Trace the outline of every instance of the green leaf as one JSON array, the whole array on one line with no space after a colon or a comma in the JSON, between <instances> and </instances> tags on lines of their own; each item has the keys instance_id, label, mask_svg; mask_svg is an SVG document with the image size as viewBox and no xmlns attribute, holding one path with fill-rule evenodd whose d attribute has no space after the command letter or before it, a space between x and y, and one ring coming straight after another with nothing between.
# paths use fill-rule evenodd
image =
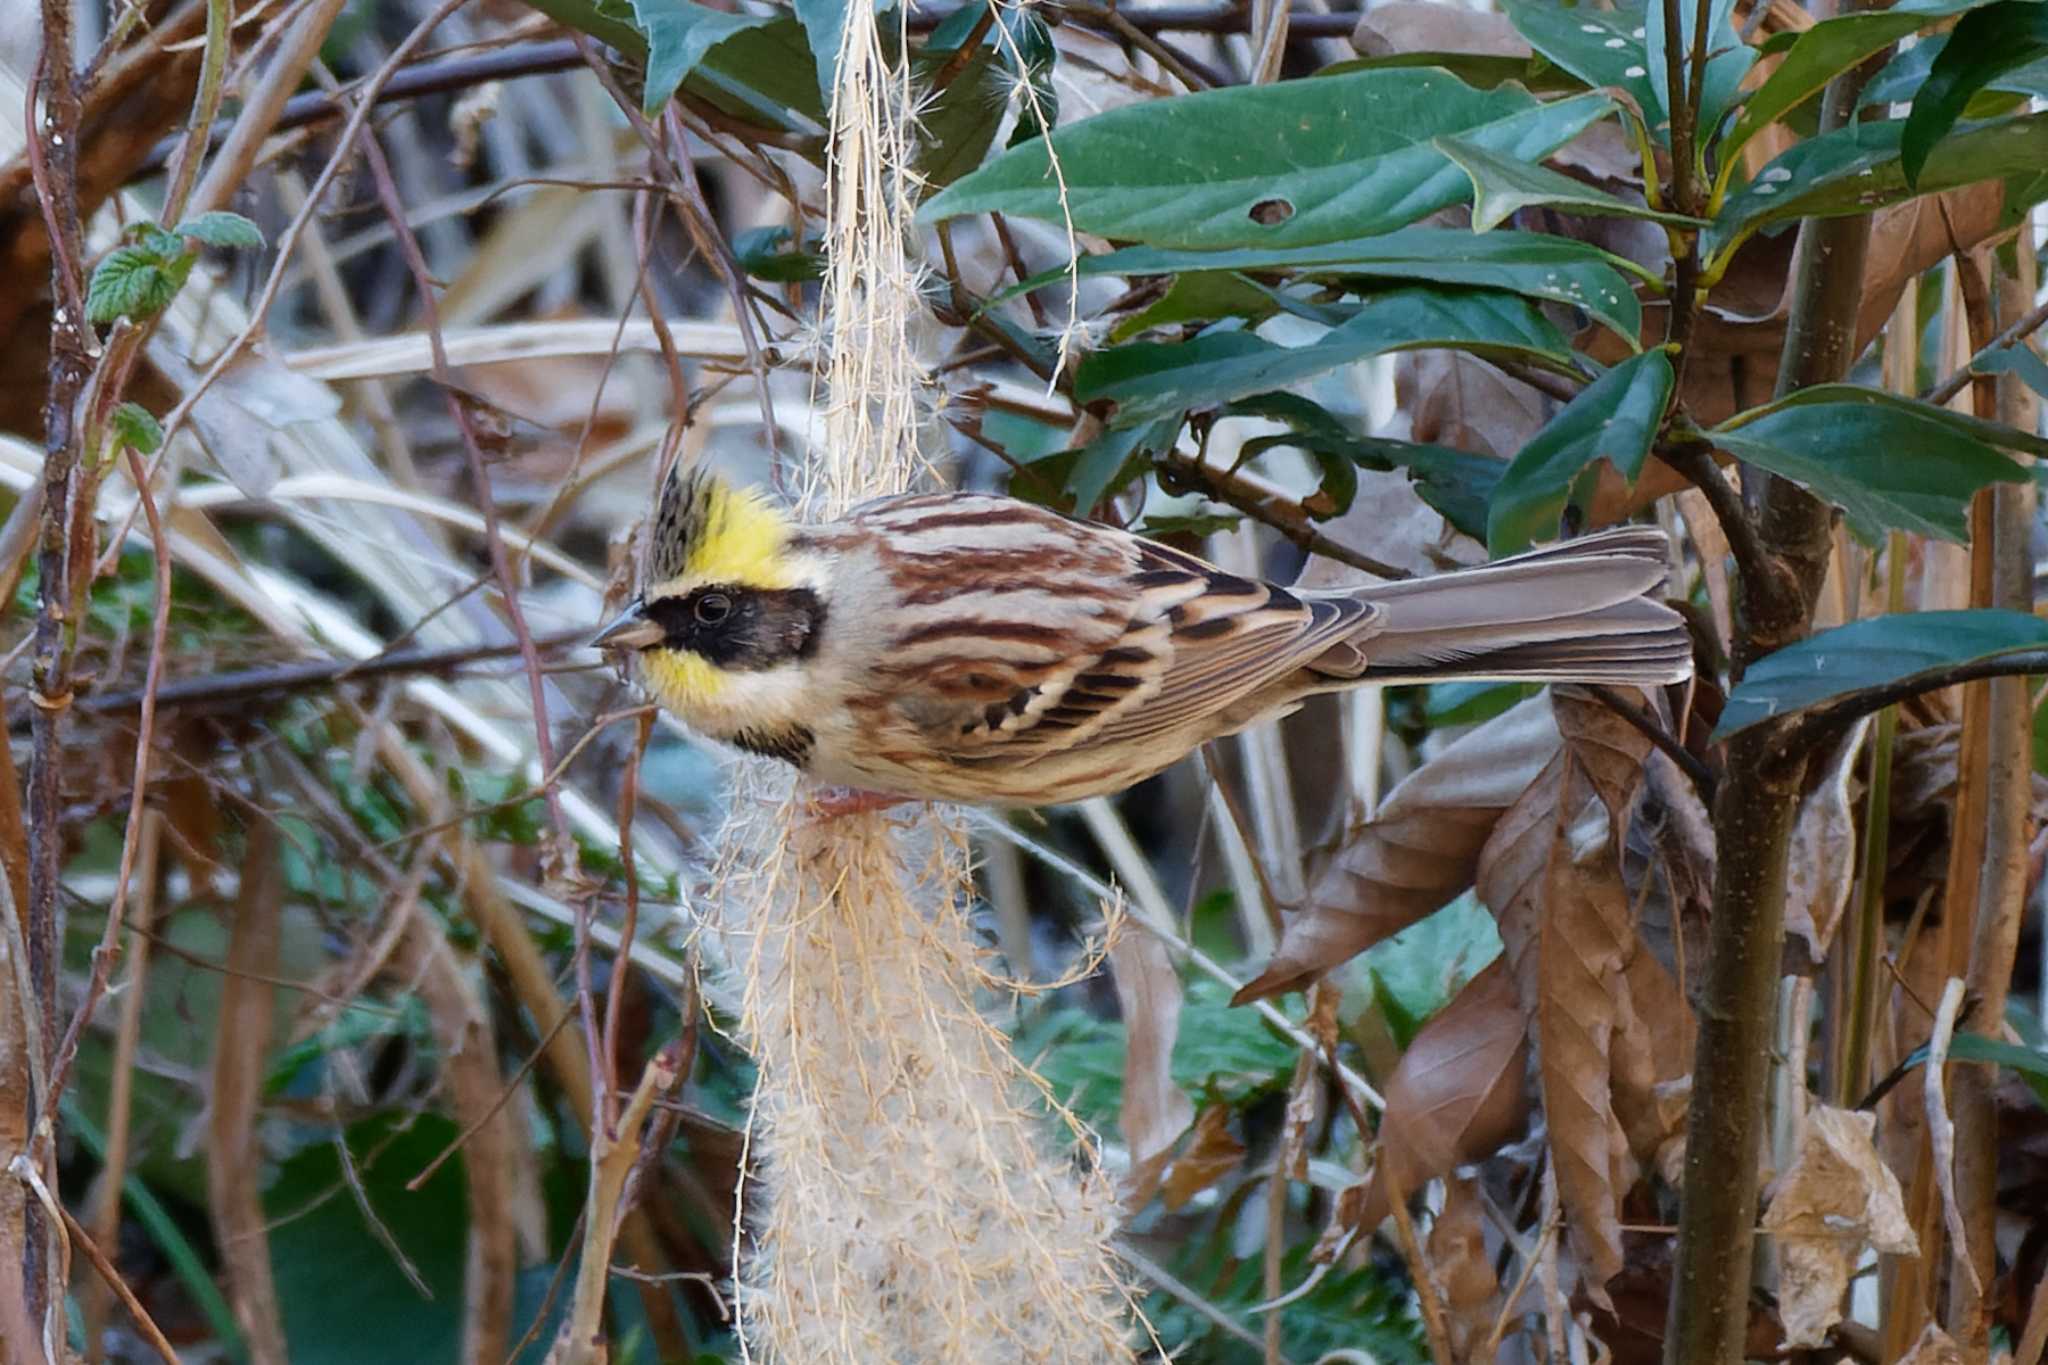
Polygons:
<instances>
[{"instance_id":1,"label":"green leaf","mask_svg":"<svg viewBox=\"0 0 2048 1365\"><path fill-rule=\"evenodd\" d=\"M1109 399L1118 405L1112 425L1128 426L1296 384L1332 369L1387 351L1428 347L1459 349L1482 355L1513 356L1559 369L1570 367L1569 345L1532 305L1516 296L1492 291L1405 289L1370 298L1357 316L1306 346L1284 347L1240 331L1213 331L1179 344L1135 344L1098 351L1084 360L1076 377L1075 394L1083 403Z\"/></svg>"},{"instance_id":2,"label":"green leaf","mask_svg":"<svg viewBox=\"0 0 2048 1365\"><path fill-rule=\"evenodd\" d=\"M836 80L837 64L849 7L843 0L791 0L792 10L806 37L813 59L820 99L829 106ZM876 0L876 13L886 12L883 0Z\"/></svg>"},{"instance_id":3,"label":"green leaf","mask_svg":"<svg viewBox=\"0 0 2048 1365\"><path fill-rule=\"evenodd\" d=\"M1850 12L1824 20L1796 37L1771 75L1750 95L1718 153L1730 170L1737 164L1735 153L1759 132L1816 94L1836 75L1856 65L1905 36L1932 25L1944 17L1985 4L1991 0L1936 0L1932 3L1903 5L1889 10ZM1866 88L1866 103L1911 98L1906 90L1876 101L1876 92Z\"/></svg>"},{"instance_id":4,"label":"green leaf","mask_svg":"<svg viewBox=\"0 0 2048 1365\"><path fill-rule=\"evenodd\" d=\"M1492 555L1507 554L1554 535L1572 487L1582 471L1605 459L1632 487L1648 455L1669 400L1675 375L1665 351L1656 348L1614 366L1578 394L1513 458L1494 491L1487 524L1487 541Z\"/></svg>"},{"instance_id":5,"label":"green leaf","mask_svg":"<svg viewBox=\"0 0 2048 1365\"><path fill-rule=\"evenodd\" d=\"M1871 541L1884 529L1897 529L1959 542L1967 539L1967 507L1972 494L1993 482L2026 480L2028 472L1984 443L1947 425L1905 410L1869 404L1834 402L1788 406L1734 430L1719 429L1710 437L1720 448L1802 485L1821 498L1842 507L1854 532Z\"/></svg>"},{"instance_id":6,"label":"green leaf","mask_svg":"<svg viewBox=\"0 0 2048 1365\"><path fill-rule=\"evenodd\" d=\"M2048 622L2015 610L1980 609L1893 614L1866 619L1817 633L1754 662L1728 698L1713 737L1721 740L1771 719L1874 688L1934 676L1960 665L2013 652L2048 647Z\"/></svg>"},{"instance_id":7,"label":"green leaf","mask_svg":"<svg viewBox=\"0 0 2048 1365\"><path fill-rule=\"evenodd\" d=\"M765 126L803 134L808 128L822 128L828 120L805 30L794 17L785 14L734 32L705 53L685 83L690 92L733 116Z\"/></svg>"},{"instance_id":8,"label":"green leaf","mask_svg":"<svg viewBox=\"0 0 2048 1365\"><path fill-rule=\"evenodd\" d=\"M112 432L117 441L144 456L154 455L163 443L163 431L160 423L147 409L132 401L122 403L115 408L110 420Z\"/></svg>"},{"instance_id":9,"label":"green leaf","mask_svg":"<svg viewBox=\"0 0 2048 1365\"><path fill-rule=\"evenodd\" d=\"M1729 196L1703 243L1710 258L1725 262L1734 246L1770 224L1811 216L1825 217L1860 214L1923 194L2034 172L2048 162L2048 115L2035 113L1976 125L1944 142L1941 156L1925 167L1918 185L1908 187L1899 155L1904 121L1862 122L1798 143L1766 167L1741 191Z\"/></svg>"},{"instance_id":10,"label":"green leaf","mask_svg":"<svg viewBox=\"0 0 2048 1365\"><path fill-rule=\"evenodd\" d=\"M177 258L167 259L145 245L123 245L109 252L95 268L88 289L86 305L89 322L109 323L123 316L140 321L161 312L173 299L191 266L188 259L180 270Z\"/></svg>"},{"instance_id":11,"label":"green leaf","mask_svg":"<svg viewBox=\"0 0 2048 1365\"><path fill-rule=\"evenodd\" d=\"M2013 427L1881 389L1847 383L1811 385L1785 397L1736 415L1725 422L1719 430L1734 431L1761 417L1804 406L1850 404L1872 406L1901 412L1940 426L1956 434L1989 445L2048 457L2048 439Z\"/></svg>"},{"instance_id":12,"label":"green leaf","mask_svg":"<svg viewBox=\"0 0 2048 1365\"><path fill-rule=\"evenodd\" d=\"M919 115L920 142L916 170L925 183L934 189L948 185L979 166L994 141L1005 110L1004 97L1011 81L998 48L985 37L943 89L923 103ZM926 86L957 57L959 43L972 32L972 21L984 7L974 3L954 12L940 28L957 27L966 30L942 46L942 35L935 31L926 49L913 63L917 80Z\"/></svg>"},{"instance_id":13,"label":"green leaf","mask_svg":"<svg viewBox=\"0 0 2048 1365\"><path fill-rule=\"evenodd\" d=\"M252 220L240 214L223 210L215 210L200 214L179 223L172 231L177 237L194 239L216 248L261 250L266 244L263 233Z\"/></svg>"},{"instance_id":14,"label":"green leaf","mask_svg":"<svg viewBox=\"0 0 2048 1365\"><path fill-rule=\"evenodd\" d=\"M1503 713L1540 690L1537 684L1474 682L1436 683L1425 688L1424 717L1432 727L1478 725Z\"/></svg>"},{"instance_id":15,"label":"green leaf","mask_svg":"<svg viewBox=\"0 0 2048 1365\"><path fill-rule=\"evenodd\" d=\"M1477 91L1442 71L1395 69L1209 91L1112 110L1053 132L1050 141L1059 156L1074 227L1111 238L1182 247L1280 246L1341 240L1385 232L1466 198L1470 185L1429 141L1442 133L1463 134L1488 151L1528 160L1545 156L1613 107L1604 95L1591 94L1544 105L1517 88ZM1052 176L1045 138L1006 152L926 203L920 221L993 211L1062 223L1061 184Z\"/></svg>"},{"instance_id":16,"label":"green leaf","mask_svg":"<svg viewBox=\"0 0 2048 1365\"><path fill-rule=\"evenodd\" d=\"M1650 54L1646 45L1648 17L1643 3L1624 3L1605 10L1586 3L1567 5L1554 0L1504 0L1502 8L1517 29L1534 49L1593 88L1620 87L1653 119L1663 105L1650 78Z\"/></svg>"},{"instance_id":17,"label":"green leaf","mask_svg":"<svg viewBox=\"0 0 2048 1365\"><path fill-rule=\"evenodd\" d=\"M824 259L819 251L787 249L794 236L790 228L783 226L750 229L736 235L732 243L735 260L748 275L775 283L795 283L821 279L824 271Z\"/></svg>"},{"instance_id":18,"label":"green leaf","mask_svg":"<svg viewBox=\"0 0 2048 1365\"><path fill-rule=\"evenodd\" d=\"M1143 471L1145 456L1170 449L1181 428L1177 414L1173 418L1127 428L1106 430L1078 454L1064 487L1072 497L1075 513L1086 517L1107 496Z\"/></svg>"},{"instance_id":19,"label":"green leaf","mask_svg":"<svg viewBox=\"0 0 2048 1365\"><path fill-rule=\"evenodd\" d=\"M1258 437L1244 443L1250 457L1270 448L1289 446L1305 451L1328 468L1331 460L1343 460L1360 469L1406 471L1419 496L1459 532L1483 541L1488 503L1505 466L1498 458L1447 447L1355 434L1349 425L1312 401L1292 393L1267 393L1234 402L1222 409L1226 415L1252 415L1287 423L1290 434Z\"/></svg>"},{"instance_id":20,"label":"green leaf","mask_svg":"<svg viewBox=\"0 0 2048 1365\"><path fill-rule=\"evenodd\" d=\"M645 35L626 17L623 4L602 0L532 0L533 7L557 22L597 39L632 57L645 56L647 49Z\"/></svg>"},{"instance_id":21,"label":"green leaf","mask_svg":"<svg viewBox=\"0 0 2048 1365\"><path fill-rule=\"evenodd\" d=\"M1141 246L1081 257L1078 270L1083 277L1110 275L1128 278L1199 271L1293 271L1307 278L1354 278L1492 288L1578 307L1634 344L1641 327L1640 306L1622 271L1639 272L1637 265L1586 243L1544 233L1506 230L1478 234L1455 228L1416 227L1352 241L1277 248L1259 247L1196 251ZM1068 279L1067 269L1046 270L1009 291L1012 296Z\"/></svg>"},{"instance_id":22,"label":"green leaf","mask_svg":"<svg viewBox=\"0 0 2048 1365\"><path fill-rule=\"evenodd\" d=\"M646 79L643 94L643 113L650 118L656 117L713 47L743 31L763 26L768 20L716 10L685 0L631 0L636 20L646 39L648 54Z\"/></svg>"},{"instance_id":23,"label":"green leaf","mask_svg":"<svg viewBox=\"0 0 2048 1365\"><path fill-rule=\"evenodd\" d=\"M2048 364L2025 340L2006 347L1989 349L1973 357L1969 367L1973 373L1982 375L2013 374L2037 394L2048 398Z\"/></svg>"},{"instance_id":24,"label":"green leaf","mask_svg":"<svg viewBox=\"0 0 2048 1365\"><path fill-rule=\"evenodd\" d=\"M1992 80L2048 54L2048 7L2039 0L2007 0L1966 14L1955 27L1914 99L1901 140L1901 161L1906 184L1917 185L1930 154L1955 125L1972 97Z\"/></svg>"},{"instance_id":25,"label":"green leaf","mask_svg":"<svg viewBox=\"0 0 2048 1365\"><path fill-rule=\"evenodd\" d=\"M1484 233L1523 208L1540 205L1563 205L1582 214L1638 218L1678 226L1705 226L1707 221L1631 203L1540 164L1499 156L1461 137L1446 135L1434 139L1434 145L1466 172L1473 184L1473 231Z\"/></svg>"},{"instance_id":26,"label":"green leaf","mask_svg":"<svg viewBox=\"0 0 2048 1365\"><path fill-rule=\"evenodd\" d=\"M348 1128L346 1140L356 1171L346 1176L332 1143L315 1143L285 1161L263 1195L270 1219L269 1252L292 1361L315 1365L372 1360L453 1360L458 1358L468 1219L461 1153L446 1163L415 1193L405 1183L460 1135L455 1125L437 1114L421 1114L403 1121L387 1115L364 1120ZM395 1260L386 1238L409 1260L428 1292L424 1297ZM356 1198L332 1196L343 1187L356 1187L370 1211L367 1215Z\"/></svg>"},{"instance_id":27,"label":"green leaf","mask_svg":"<svg viewBox=\"0 0 2048 1365\"><path fill-rule=\"evenodd\" d=\"M1758 57L1757 51L1742 40L1732 24L1734 0L1680 0L1677 8L1680 25L1677 41L1689 79L1689 54L1701 4L1708 4L1707 57L1698 120L1698 151L1701 157L1718 132L1723 119L1739 97L1740 85ZM1665 7L1661 2L1643 6L1646 13L1643 49L1655 100L1652 124L1664 132L1667 143L1671 110L1684 99L1682 90L1675 99L1668 88L1669 68L1666 58Z\"/></svg>"},{"instance_id":28,"label":"green leaf","mask_svg":"<svg viewBox=\"0 0 2048 1365\"><path fill-rule=\"evenodd\" d=\"M1237 272L1194 270L1175 276L1166 293L1148 306L1115 325L1108 337L1113 342L1121 342L1152 328L1196 321L1215 321L1228 318L1262 319L1278 311L1270 293Z\"/></svg>"}]
</instances>

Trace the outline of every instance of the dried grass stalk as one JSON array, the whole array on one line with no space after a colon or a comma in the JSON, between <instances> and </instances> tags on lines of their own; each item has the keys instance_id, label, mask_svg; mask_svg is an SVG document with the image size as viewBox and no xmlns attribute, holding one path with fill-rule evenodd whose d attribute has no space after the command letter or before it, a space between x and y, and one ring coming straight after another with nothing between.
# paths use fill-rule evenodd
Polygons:
<instances>
[{"instance_id":1,"label":"dried grass stalk","mask_svg":"<svg viewBox=\"0 0 2048 1365\"><path fill-rule=\"evenodd\" d=\"M720 881L729 957L741 978L741 1031L760 1068L749 1142L762 1174L742 1202L754 1239L737 1296L747 1358L786 1362L1128 1362L1131 1316L1109 1244L1116 1218L1109 1182L1048 1149L1027 1073L977 1006L989 977L965 917L971 898L964 842L954 828L930 813L910 824L873 815L814 822L784 779L754 773L737 798ZM833 110L824 441L804 480L811 511L829 513L861 498L909 488L925 468L920 418L927 379L914 345L923 314L906 234L913 203L913 97L905 65L887 62L870 3L849 5Z\"/></svg>"}]
</instances>

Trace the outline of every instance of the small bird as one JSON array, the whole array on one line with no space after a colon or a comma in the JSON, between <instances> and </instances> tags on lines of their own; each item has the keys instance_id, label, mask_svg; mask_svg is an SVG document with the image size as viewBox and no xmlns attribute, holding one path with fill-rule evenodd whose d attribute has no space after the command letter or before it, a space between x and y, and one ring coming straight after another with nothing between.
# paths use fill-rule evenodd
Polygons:
<instances>
[{"instance_id":1,"label":"small bird","mask_svg":"<svg viewBox=\"0 0 2048 1365\"><path fill-rule=\"evenodd\" d=\"M1644 686L1681 682L1692 674L1692 641L1679 614L1648 596L1667 576L1668 539L1654 527L1629 527L1440 576L1351 588L1296 591L1232 574L1182 550L1008 497L969 493L909 494L866 503L829 524L798 525L759 494L695 470L665 482L647 539L641 593L592 643L634 653L640 680L664 707L702 734L792 764L819 781L885 797L1015 807L1059 804L1123 790L1165 769L1203 743L1296 708L1306 696L1372 683L1462 680L1575 681Z\"/></svg>"}]
</instances>

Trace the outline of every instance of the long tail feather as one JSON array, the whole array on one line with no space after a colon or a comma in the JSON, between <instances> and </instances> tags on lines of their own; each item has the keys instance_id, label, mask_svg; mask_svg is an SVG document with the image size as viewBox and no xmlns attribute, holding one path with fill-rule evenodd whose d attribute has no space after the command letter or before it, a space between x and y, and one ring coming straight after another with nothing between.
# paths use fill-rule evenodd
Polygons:
<instances>
[{"instance_id":1,"label":"long tail feather","mask_svg":"<svg viewBox=\"0 0 2048 1365\"><path fill-rule=\"evenodd\" d=\"M1669 540L1655 527L1632 527L1586 537L1475 568L1352 591L1377 609L1369 632L1317 662L1317 672L1387 681L1575 681L1650 686L1683 681L1692 671L1692 639L1680 614L1649 596L1668 575Z\"/></svg>"}]
</instances>

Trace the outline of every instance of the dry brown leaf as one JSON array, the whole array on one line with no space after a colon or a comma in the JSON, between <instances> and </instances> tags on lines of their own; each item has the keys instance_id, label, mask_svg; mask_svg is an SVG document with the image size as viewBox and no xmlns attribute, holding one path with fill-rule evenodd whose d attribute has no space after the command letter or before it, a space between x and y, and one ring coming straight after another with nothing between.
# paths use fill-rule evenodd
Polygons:
<instances>
[{"instance_id":1,"label":"dry brown leaf","mask_svg":"<svg viewBox=\"0 0 2048 1365\"><path fill-rule=\"evenodd\" d=\"M1429 1234L1427 1261L1434 1273L1455 1360L1477 1360L1477 1351L1489 1337L1499 1312L1501 1289L1487 1245L1483 1201L1475 1178L1454 1176L1445 1181L1443 1206Z\"/></svg>"},{"instance_id":2,"label":"dry brown leaf","mask_svg":"<svg viewBox=\"0 0 2048 1365\"><path fill-rule=\"evenodd\" d=\"M1937 1009L1924 1066L1924 1100L1933 1166L1945 1224L1953 1247L1954 1259L1968 1272L1976 1298L1983 1298L1983 1287L1969 1249L1968 1224L1955 1186L1956 1130L1946 1095L1946 1064L1956 1024L1965 996L1965 983L1961 977L1949 978Z\"/></svg>"},{"instance_id":3,"label":"dry brown leaf","mask_svg":"<svg viewBox=\"0 0 2048 1365\"><path fill-rule=\"evenodd\" d=\"M1807 1110L1795 1158L1773 1192L1762 1226L1774 1236L1779 1260L1778 1305L1787 1347L1820 1346L1838 1320L1850 1277L1868 1247L1894 1255L1917 1255L1918 1247L1896 1177L1879 1157L1872 1142L1876 1115L1822 1105Z\"/></svg>"},{"instance_id":4,"label":"dry brown leaf","mask_svg":"<svg viewBox=\"0 0 2048 1365\"><path fill-rule=\"evenodd\" d=\"M1571 1240L1582 1261L1587 1292L1594 1302L1611 1311L1604 1286L1623 1266L1619 1211L1621 1199L1635 1179L1634 1162L1614 1109L1612 1089L1614 1035L1621 1015L1627 962L1637 939L1606 812L1590 799L1594 782L1576 762L1567 763L1538 916L1540 966L1533 1000L1541 1086L1553 1161Z\"/></svg>"},{"instance_id":5,"label":"dry brown leaf","mask_svg":"<svg viewBox=\"0 0 2048 1365\"><path fill-rule=\"evenodd\" d=\"M1486 1158L1519 1130L1527 1113L1527 1035L1504 962L1498 959L1470 980L1453 1000L1419 1030L1385 1086L1386 1112L1379 1131L1375 1169L1342 1195L1332 1225L1318 1249L1335 1245L1349 1230L1374 1228L1388 1215L1387 1178L1406 1195L1458 1165Z\"/></svg>"},{"instance_id":6,"label":"dry brown leaf","mask_svg":"<svg viewBox=\"0 0 2048 1365\"><path fill-rule=\"evenodd\" d=\"M1668 973L1638 936L1627 956L1617 999L1619 1009L1613 1043L1612 1100L1614 1111L1637 1163L1667 1172L1678 1149L1671 1144L1682 1138L1689 1096L1689 1080L1697 1029L1694 1014Z\"/></svg>"},{"instance_id":7,"label":"dry brown leaf","mask_svg":"<svg viewBox=\"0 0 2048 1365\"><path fill-rule=\"evenodd\" d=\"M1126 1031L1126 1048L1120 1126L1131 1160L1118 1194L1125 1209L1141 1208L1153 1195L1174 1145L1195 1116L1192 1103L1173 1080L1170 1066L1182 1000L1181 983L1165 944L1151 933L1136 928L1119 936L1110 951L1113 978Z\"/></svg>"},{"instance_id":8,"label":"dry brown leaf","mask_svg":"<svg viewBox=\"0 0 2048 1365\"><path fill-rule=\"evenodd\" d=\"M1412 0L1394 0L1370 8L1354 29L1351 41L1360 54L1367 57L1422 52L1448 52L1521 57L1531 56L1531 49L1504 14L1479 12L1456 6Z\"/></svg>"},{"instance_id":9,"label":"dry brown leaf","mask_svg":"<svg viewBox=\"0 0 2048 1365\"><path fill-rule=\"evenodd\" d=\"M1556 841L1562 781L1570 758L1561 745L1538 775L1498 821L1479 853L1475 884L1478 897L1494 915L1504 946L1504 961L1525 1011L1533 1011L1541 916L1552 849Z\"/></svg>"},{"instance_id":10,"label":"dry brown leaf","mask_svg":"<svg viewBox=\"0 0 2048 1365\"><path fill-rule=\"evenodd\" d=\"M1161 1199L1168 1210L1178 1210L1197 1194L1238 1168L1246 1155L1245 1145L1228 1130L1233 1110L1226 1104L1217 1104L1204 1109L1196 1121L1185 1150L1166 1168Z\"/></svg>"},{"instance_id":11,"label":"dry brown leaf","mask_svg":"<svg viewBox=\"0 0 2048 1365\"><path fill-rule=\"evenodd\" d=\"M1628 830L1624 861L1624 880L1638 909L1638 934L1657 961L1674 980L1680 998L1688 1000L1707 958L1706 928L1715 869L1715 845L1710 816L1696 788L1671 759L1661 752L1652 752L1646 760L1644 794Z\"/></svg>"},{"instance_id":12,"label":"dry brown leaf","mask_svg":"<svg viewBox=\"0 0 2048 1365\"><path fill-rule=\"evenodd\" d=\"M1547 696L1525 701L1460 738L1395 787L1374 820L1351 831L1338 853L1315 877L1304 908L1287 919L1279 947L1261 975L1237 993L1239 1003L1291 989L1430 914L1473 883L1482 850L1502 813L1517 800L1561 744Z\"/></svg>"},{"instance_id":13,"label":"dry brown leaf","mask_svg":"<svg viewBox=\"0 0 2048 1365\"><path fill-rule=\"evenodd\" d=\"M1536 390L1465 354L1450 351L1427 350L1401 353L1396 357L1395 383L1398 411L1409 415L1411 439L1509 459L1544 426L1553 408L1550 400Z\"/></svg>"},{"instance_id":14,"label":"dry brown leaf","mask_svg":"<svg viewBox=\"0 0 2048 1365\"><path fill-rule=\"evenodd\" d=\"M1825 960L1853 885L1857 844L1851 780L1871 719L1865 716L1835 746L1817 772L1817 784L1803 797L1791 837L1785 919L1789 970L1797 967L1802 974L1817 970ZM1794 945L1803 945L1803 961L1797 960L1801 955Z\"/></svg>"},{"instance_id":15,"label":"dry brown leaf","mask_svg":"<svg viewBox=\"0 0 2048 1365\"><path fill-rule=\"evenodd\" d=\"M1968 1358L1959 1345L1935 1324L1930 1322L1907 1355L1900 1358L1898 1365L1968 1365Z\"/></svg>"},{"instance_id":16,"label":"dry brown leaf","mask_svg":"<svg viewBox=\"0 0 2048 1365\"><path fill-rule=\"evenodd\" d=\"M1653 745L1643 732L1610 707L1570 689L1559 689L1553 693L1553 709L1558 730L1608 811L1613 829L1619 831L1628 817L1643 779L1643 763ZM1621 688L1621 696L1640 703L1645 701L1641 693Z\"/></svg>"}]
</instances>

